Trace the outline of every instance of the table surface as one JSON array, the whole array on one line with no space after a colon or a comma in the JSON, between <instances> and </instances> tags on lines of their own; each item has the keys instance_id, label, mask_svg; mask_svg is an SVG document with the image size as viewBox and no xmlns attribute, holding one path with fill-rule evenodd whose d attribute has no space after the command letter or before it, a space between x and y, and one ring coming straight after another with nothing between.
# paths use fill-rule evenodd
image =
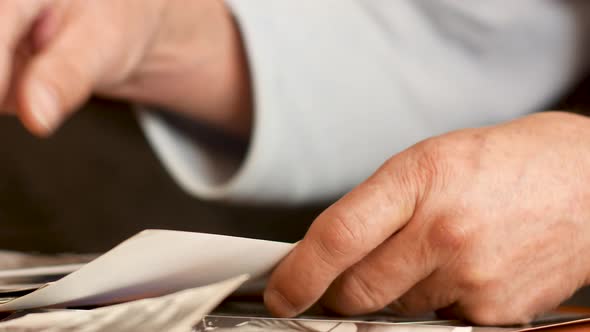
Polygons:
<instances>
[{"instance_id":1,"label":"table surface","mask_svg":"<svg viewBox=\"0 0 590 332\"><path fill-rule=\"evenodd\" d=\"M545 330L547 331L558 332L577 332L586 331L586 332L590 331L590 323L581 323L583 324L578 324L570 326L557 327ZM573 313L586 314L590 315L590 307L562 307L557 311L567 313Z\"/></svg>"}]
</instances>

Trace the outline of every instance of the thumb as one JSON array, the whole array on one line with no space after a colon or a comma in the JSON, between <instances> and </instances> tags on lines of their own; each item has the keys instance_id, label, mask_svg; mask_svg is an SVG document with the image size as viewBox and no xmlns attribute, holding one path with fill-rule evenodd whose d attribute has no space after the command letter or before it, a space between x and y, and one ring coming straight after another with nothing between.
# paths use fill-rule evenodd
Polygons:
<instances>
[{"instance_id":1,"label":"thumb","mask_svg":"<svg viewBox=\"0 0 590 332\"><path fill-rule=\"evenodd\" d=\"M26 128L34 134L41 136L46 136L52 133L74 109L80 106L90 95L106 66L105 53L96 48L105 47L105 43L98 41L99 35L91 22L82 23L77 17L75 20L62 26L60 33L52 41L49 45L34 57L26 68L19 86L18 101L19 115Z\"/></svg>"}]
</instances>

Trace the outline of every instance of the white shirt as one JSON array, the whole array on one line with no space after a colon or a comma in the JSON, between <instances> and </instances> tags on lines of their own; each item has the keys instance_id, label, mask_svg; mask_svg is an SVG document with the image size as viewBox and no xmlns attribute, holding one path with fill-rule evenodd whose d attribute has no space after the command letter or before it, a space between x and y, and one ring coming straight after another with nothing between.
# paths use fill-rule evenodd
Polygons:
<instances>
[{"instance_id":1,"label":"white shirt","mask_svg":"<svg viewBox=\"0 0 590 332\"><path fill-rule=\"evenodd\" d=\"M300 203L334 198L350 189L371 174L386 159L425 138L456 129L497 123L545 108L586 70L590 1L394 0L226 0L235 15L245 43L254 87L254 126L246 158L240 159L225 151L211 150L148 113L139 117L148 137L164 164L181 186L191 193L202 198L249 202Z\"/></svg>"}]
</instances>

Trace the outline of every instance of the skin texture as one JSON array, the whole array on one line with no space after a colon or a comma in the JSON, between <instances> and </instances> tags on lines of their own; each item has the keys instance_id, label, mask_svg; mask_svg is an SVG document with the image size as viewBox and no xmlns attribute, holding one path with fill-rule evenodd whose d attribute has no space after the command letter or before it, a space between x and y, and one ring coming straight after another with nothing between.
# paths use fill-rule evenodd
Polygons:
<instances>
[{"instance_id":1,"label":"skin texture","mask_svg":"<svg viewBox=\"0 0 590 332\"><path fill-rule=\"evenodd\" d=\"M320 299L326 307L342 314L362 314L390 306L400 314L412 315L435 310L485 325L496 325L528 322L537 315L553 308L589 282L590 246L590 119L566 113L547 113L534 115L494 127L462 130L424 141L391 158L375 174L320 215L297 247L275 270L265 294L266 305L278 316L294 316Z\"/></svg>"},{"instance_id":2,"label":"skin texture","mask_svg":"<svg viewBox=\"0 0 590 332\"><path fill-rule=\"evenodd\" d=\"M360 314L391 306L397 313L411 315L434 310L485 325L523 323L559 304L578 288L589 283L590 251L590 119L565 113L546 113L491 127L458 131L424 141L391 158L371 177L320 215L296 249L275 269L264 297L267 305L276 316L295 316L320 299L326 307L342 314ZM5 113L18 115L30 132L47 137L92 94L156 105L245 137L249 136L252 104L247 65L236 24L221 0L0 0L0 13L4 13L0 31L0 108Z\"/></svg>"},{"instance_id":3,"label":"skin texture","mask_svg":"<svg viewBox=\"0 0 590 332\"><path fill-rule=\"evenodd\" d=\"M5 0L0 2L0 12L14 14L4 16L0 33L0 99L3 112L17 115L31 132L40 136L47 136L52 132L93 93L105 96L156 105L221 128L232 134L247 136L250 129L251 106L248 74L241 43L234 21L222 2L217 0L108 0L94 1L72 0Z\"/></svg>"}]
</instances>

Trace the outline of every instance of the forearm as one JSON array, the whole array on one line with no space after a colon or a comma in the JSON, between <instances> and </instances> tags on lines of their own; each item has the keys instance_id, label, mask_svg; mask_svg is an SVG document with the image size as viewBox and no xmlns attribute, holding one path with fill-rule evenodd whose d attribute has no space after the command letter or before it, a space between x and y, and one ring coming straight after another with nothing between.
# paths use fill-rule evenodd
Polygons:
<instances>
[{"instance_id":1,"label":"forearm","mask_svg":"<svg viewBox=\"0 0 590 332\"><path fill-rule=\"evenodd\" d=\"M175 23L160 24L160 29L151 44L152 49L148 52L134 75L134 79L123 88L109 90L108 95L124 98L133 101L175 111L195 120L221 129L233 135L248 136L250 131L252 107L250 79L241 39L235 21L222 1L216 0L194 1L178 0L166 7L166 11L162 16L162 20Z\"/></svg>"}]
</instances>

